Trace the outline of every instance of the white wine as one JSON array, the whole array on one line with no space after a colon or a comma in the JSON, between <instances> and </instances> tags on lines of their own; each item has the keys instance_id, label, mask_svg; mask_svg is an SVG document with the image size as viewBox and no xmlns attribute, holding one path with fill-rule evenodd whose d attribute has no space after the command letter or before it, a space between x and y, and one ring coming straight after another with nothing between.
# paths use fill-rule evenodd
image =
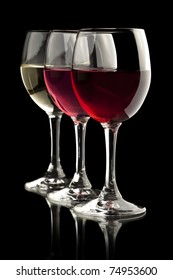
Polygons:
<instances>
[{"instance_id":1,"label":"white wine","mask_svg":"<svg viewBox=\"0 0 173 280\"><path fill-rule=\"evenodd\" d=\"M43 66L26 64L24 64L20 66L22 80L25 87L30 96L36 104L48 114L55 114L58 112L60 112L59 108L55 105L52 98L49 94L46 88L46 86L44 80L43 70Z\"/></svg>"}]
</instances>

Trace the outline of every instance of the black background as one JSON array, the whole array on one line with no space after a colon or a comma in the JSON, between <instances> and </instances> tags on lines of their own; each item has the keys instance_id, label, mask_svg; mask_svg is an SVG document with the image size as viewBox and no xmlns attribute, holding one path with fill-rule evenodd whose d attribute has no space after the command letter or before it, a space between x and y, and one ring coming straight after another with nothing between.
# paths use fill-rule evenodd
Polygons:
<instances>
[{"instance_id":1,"label":"black background","mask_svg":"<svg viewBox=\"0 0 173 280\"><path fill-rule=\"evenodd\" d=\"M44 198L24 190L24 183L42 176L48 167L50 156L50 141L48 117L29 97L21 81L20 70L21 55L26 32L32 29L75 29L89 27L137 27L145 29L150 50L152 71L152 81L148 95L142 107L133 118L123 123L119 131L117 147L117 179L120 191L124 198L147 208L147 215L141 220L129 223L121 227L116 242L115 259L172 259L173 246L172 239L172 189L171 170L172 162L169 142L171 131L171 112L168 108L171 103L171 81L169 77L169 66L171 59L169 51L171 36L169 29L169 7L158 5L153 9L145 2L139 2L135 5L123 3L119 5L113 1L96 4L86 2L61 4L57 1L44 4L24 3L14 13L12 5L4 10L6 17L5 25L9 22L11 28L3 28L1 35L1 97L1 155L0 230L0 259L48 259L50 252L50 237L51 233L50 210ZM86 167L88 176L94 188L102 188L104 182L105 160L104 134L100 124L91 119L88 123L86 139ZM75 169L75 144L73 124L70 118L63 115L61 126L61 163L67 176L72 176ZM75 232L74 221L67 209L62 209L61 226L62 235L61 244L63 249L62 259L75 259ZM105 259L103 234L96 223L88 221L86 229L86 259Z\"/></svg>"}]
</instances>

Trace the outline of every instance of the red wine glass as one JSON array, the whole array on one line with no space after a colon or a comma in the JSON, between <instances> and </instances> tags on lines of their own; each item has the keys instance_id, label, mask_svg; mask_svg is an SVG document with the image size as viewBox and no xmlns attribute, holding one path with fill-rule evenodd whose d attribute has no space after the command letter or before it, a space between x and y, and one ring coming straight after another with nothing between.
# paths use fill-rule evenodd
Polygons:
<instances>
[{"instance_id":1,"label":"red wine glass","mask_svg":"<svg viewBox=\"0 0 173 280\"><path fill-rule=\"evenodd\" d=\"M91 215L97 219L104 217L128 217L145 213L146 208L138 206L125 200L120 193L116 182L115 167L115 159L117 135L121 123L132 117L140 108L148 92L151 80L151 75L150 58L148 44L144 29L130 28L101 28L99 29L84 29L79 31L74 50L73 61L72 82L74 91L79 102L87 114L94 119L101 123L105 133L106 155L106 162L105 183L99 197L83 205L79 205L75 206L74 210L78 215L87 216Z\"/></svg>"},{"instance_id":2,"label":"red wine glass","mask_svg":"<svg viewBox=\"0 0 173 280\"><path fill-rule=\"evenodd\" d=\"M60 124L63 113L61 110L56 107L52 99L48 93L45 84L43 74L44 63L45 49L47 39L49 31L34 30L32 31L28 31L26 35L23 49L21 66L20 68L22 81L27 91L32 99L47 115L49 119L50 126L51 148L50 163L45 174L42 177L30 182L25 183L25 189L32 192L45 193L51 190L60 189L66 186L69 181L66 177L62 168L60 161L60 148L59 144L60 132Z\"/></svg>"},{"instance_id":3,"label":"red wine glass","mask_svg":"<svg viewBox=\"0 0 173 280\"><path fill-rule=\"evenodd\" d=\"M72 87L71 80L72 57L74 46L76 39L77 31L73 30L52 30L47 41L46 53L45 58L44 78L47 89L55 104L59 109L67 115L70 116L74 123L76 143L76 168L75 173L68 187L62 190L49 193L47 197L50 202L66 206L70 206L81 201L85 201L90 199L96 197L96 193L93 189L86 173L85 162L85 140L86 128L89 117L80 105L76 97Z\"/></svg>"}]
</instances>

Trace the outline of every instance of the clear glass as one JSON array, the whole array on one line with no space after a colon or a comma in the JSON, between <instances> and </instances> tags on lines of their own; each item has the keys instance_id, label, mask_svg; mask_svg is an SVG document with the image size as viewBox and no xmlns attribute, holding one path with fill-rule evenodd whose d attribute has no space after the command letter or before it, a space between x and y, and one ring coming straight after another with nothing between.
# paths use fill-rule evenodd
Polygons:
<instances>
[{"instance_id":1,"label":"clear glass","mask_svg":"<svg viewBox=\"0 0 173 280\"><path fill-rule=\"evenodd\" d=\"M72 87L71 80L72 57L74 45L76 40L77 31L73 30L52 30L49 35L47 42L44 73L44 78L47 89L56 106L72 119L74 123L76 144L76 168L75 173L68 187L60 191L55 191L48 194L48 198L51 203L57 203L69 207L79 202L88 200L97 196L97 193L93 190L86 173L85 162L85 140L86 128L89 117L82 108L77 100Z\"/></svg>"},{"instance_id":2,"label":"clear glass","mask_svg":"<svg viewBox=\"0 0 173 280\"><path fill-rule=\"evenodd\" d=\"M25 189L32 192L37 192L46 193L51 190L64 188L69 181L66 177L62 168L60 161L60 147L59 143L60 135L60 124L63 112L57 108L48 93L44 81L43 72L44 64L45 48L49 31L28 31L26 35L23 50L21 66L20 68L22 81L27 91L34 102L48 115L50 127L51 149L50 162L46 172L42 177L30 182L25 183Z\"/></svg>"},{"instance_id":3,"label":"clear glass","mask_svg":"<svg viewBox=\"0 0 173 280\"><path fill-rule=\"evenodd\" d=\"M145 32L143 29L127 28L114 28L108 29L87 29L79 31L74 50L73 62L72 81L74 90L80 104L89 116L101 123L105 133L106 153L106 163L105 182L99 197L91 201L84 205L77 205L74 210L78 214L85 216L92 216L96 219L112 216L115 217L128 217L145 213L146 208L138 206L123 199L116 182L115 166L116 146L118 130L122 122L133 116L140 108L148 92L151 80L151 73L149 49Z\"/></svg>"}]
</instances>

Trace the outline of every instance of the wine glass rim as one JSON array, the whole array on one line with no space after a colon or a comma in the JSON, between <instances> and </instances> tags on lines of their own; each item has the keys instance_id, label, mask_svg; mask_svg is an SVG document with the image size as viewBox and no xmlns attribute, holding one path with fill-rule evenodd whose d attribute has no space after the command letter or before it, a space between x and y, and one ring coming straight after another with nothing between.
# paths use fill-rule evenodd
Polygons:
<instances>
[{"instance_id":1,"label":"wine glass rim","mask_svg":"<svg viewBox=\"0 0 173 280\"><path fill-rule=\"evenodd\" d=\"M72 29L54 29L50 30L50 33L76 33L80 30Z\"/></svg>"},{"instance_id":2,"label":"wine glass rim","mask_svg":"<svg viewBox=\"0 0 173 280\"><path fill-rule=\"evenodd\" d=\"M28 29L27 33L48 33L51 31L49 30L43 29L33 30L35 29L31 30L33 29L29 30Z\"/></svg>"},{"instance_id":3,"label":"wine glass rim","mask_svg":"<svg viewBox=\"0 0 173 280\"><path fill-rule=\"evenodd\" d=\"M79 29L79 33L85 32L89 32L87 33L91 32L95 33L99 32L97 33L102 32L110 32L112 33L122 31L135 31L139 30L140 31L144 31L144 29L143 28L129 27L115 27L117 28L111 27L106 27L100 28L100 27L98 28L83 28Z\"/></svg>"}]
</instances>

